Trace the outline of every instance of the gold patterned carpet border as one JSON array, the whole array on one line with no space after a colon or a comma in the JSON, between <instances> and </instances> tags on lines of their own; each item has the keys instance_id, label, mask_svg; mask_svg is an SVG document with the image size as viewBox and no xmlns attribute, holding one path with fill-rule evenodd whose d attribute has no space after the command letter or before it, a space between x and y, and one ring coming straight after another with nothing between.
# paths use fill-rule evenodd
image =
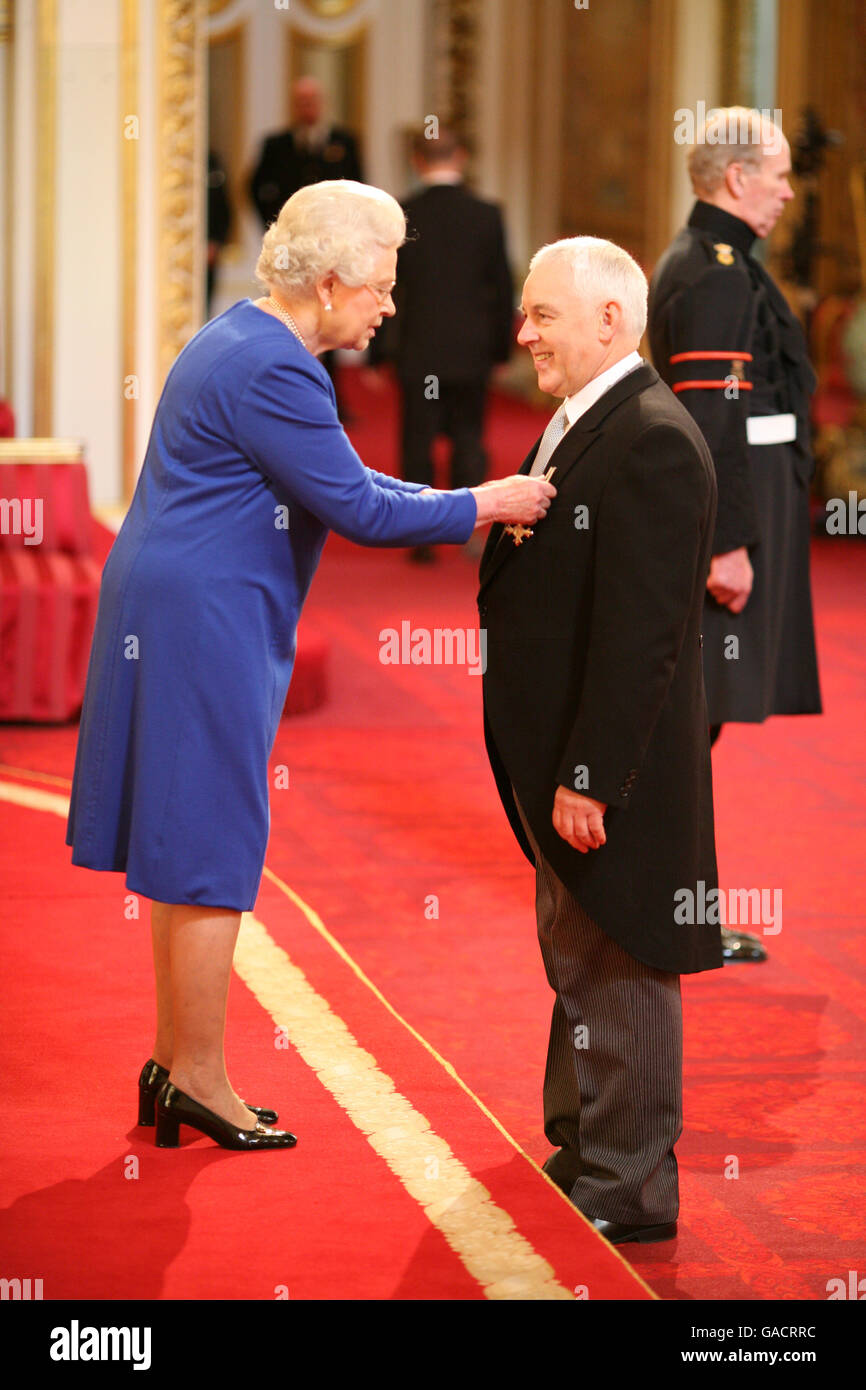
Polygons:
<instances>
[{"instance_id":1,"label":"gold patterned carpet border","mask_svg":"<svg viewBox=\"0 0 866 1390\"><path fill-rule=\"evenodd\" d=\"M573 1300L573 1293L557 1280L553 1268L517 1230L509 1214L495 1203L488 1191L456 1157L447 1142L432 1129L427 1119L401 1094L373 1056L360 1045L346 1025L254 915L244 913L234 960L234 969L334 1098L445 1240L489 1300ZM0 801L67 818L70 798L57 792L0 779ZM470 1096L474 1095L449 1065L393 1009L302 899L270 872L266 870L383 1003L434 1056ZM62 779L6 766L1 770L57 785ZM473 1096L498 1129L510 1139L495 1117Z\"/></svg>"}]
</instances>

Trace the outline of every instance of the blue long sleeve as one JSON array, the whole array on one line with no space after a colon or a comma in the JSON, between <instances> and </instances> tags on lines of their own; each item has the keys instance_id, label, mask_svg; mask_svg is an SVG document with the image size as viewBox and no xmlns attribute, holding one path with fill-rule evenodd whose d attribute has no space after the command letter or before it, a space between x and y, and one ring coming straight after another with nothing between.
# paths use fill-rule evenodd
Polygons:
<instances>
[{"instance_id":1,"label":"blue long sleeve","mask_svg":"<svg viewBox=\"0 0 866 1390\"><path fill-rule=\"evenodd\" d=\"M419 492L428 488L429 484L412 482L385 474L372 469L368 469L377 484L384 487L406 492Z\"/></svg>"},{"instance_id":2,"label":"blue long sleeve","mask_svg":"<svg viewBox=\"0 0 866 1390\"><path fill-rule=\"evenodd\" d=\"M314 367L272 361L253 373L240 398L235 419L235 438L246 455L290 497L334 531L362 545L397 546L466 541L474 528L477 515L476 501L468 489L420 494L423 488L375 472L364 465L345 434L324 384Z\"/></svg>"}]
</instances>

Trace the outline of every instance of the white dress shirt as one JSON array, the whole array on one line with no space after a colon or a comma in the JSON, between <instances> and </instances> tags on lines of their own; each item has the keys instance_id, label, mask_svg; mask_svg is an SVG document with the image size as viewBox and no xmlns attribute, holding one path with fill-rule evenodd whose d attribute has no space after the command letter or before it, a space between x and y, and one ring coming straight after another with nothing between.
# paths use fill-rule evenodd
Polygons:
<instances>
[{"instance_id":1,"label":"white dress shirt","mask_svg":"<svg viewBox=\"0 0 866 1390\"><path fill-rule=\"evenodd\" d=\"M589 381L580 391L565 399L564 403L569 428L581 416L606 392L620 379L643 364L640 354L635 350Z\"/></svg>"}]
</instances>

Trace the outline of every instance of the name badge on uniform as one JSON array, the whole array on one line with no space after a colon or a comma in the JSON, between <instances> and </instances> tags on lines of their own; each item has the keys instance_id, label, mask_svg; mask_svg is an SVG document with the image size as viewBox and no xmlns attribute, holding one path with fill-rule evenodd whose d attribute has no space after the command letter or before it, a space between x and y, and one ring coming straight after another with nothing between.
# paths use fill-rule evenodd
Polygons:
<instances>
[{"instance_id":1,"label":"name badge on uniform","mask_svg":"<svg viewBox=\"0 0 866 1390\"><path fill-rule=\"evenodd\" d=\"M747 440L750 445L768 445L796 441L796 417L792 412L770 416L749 416L746 422Z\"/></svg>"}]
</instances>

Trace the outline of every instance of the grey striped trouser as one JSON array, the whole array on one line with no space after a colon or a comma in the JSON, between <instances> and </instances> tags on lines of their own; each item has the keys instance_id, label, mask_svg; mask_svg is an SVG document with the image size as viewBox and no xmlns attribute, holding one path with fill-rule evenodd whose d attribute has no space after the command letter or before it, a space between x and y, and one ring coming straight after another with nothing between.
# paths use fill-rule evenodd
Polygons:
<instances>
[{"instance_id":1,"label":"grey striped trouser","mask_svg":"<svg viewBox=\"0 0 866 1390\"><path fill-rule=\"evenodd\" d=\"M651 1225L675 1220L678 1213L678 1177L674 1146L682 1131L682 1013L679 975L657 970L635 959L602 931L562 883L543 856L518 805L537 862L536 905L539 940L548 981L555 994L543 1093L545 1135L559 1150L544 1167L585 1215L615 1222Z\"/></svg>"}]
</instances>

